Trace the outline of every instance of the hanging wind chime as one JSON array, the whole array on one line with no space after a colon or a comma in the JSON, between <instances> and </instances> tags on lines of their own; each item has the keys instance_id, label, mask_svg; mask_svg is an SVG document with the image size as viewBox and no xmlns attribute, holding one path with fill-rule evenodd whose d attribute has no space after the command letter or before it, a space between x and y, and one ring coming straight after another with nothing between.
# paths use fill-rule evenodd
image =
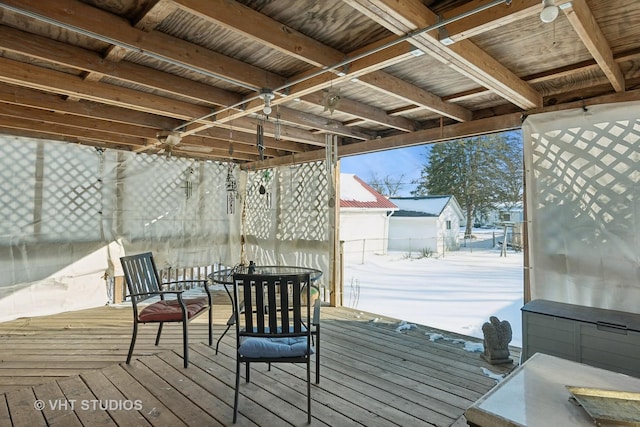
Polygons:
<instances>
[{"instance_id":1,"label":"hanging wind chime","mask_svg":"<svg viewBox=\"0 0 640 427\"><path fill-rule=\"evenodd\" d=\"M226 179L227 203L227 214L234 214L236 205L237 182L233 174L234 164L230 162Z\"/></svg>"},{"instance_id":2,"label":"hanging wind chime","mask_svg":"<svg viewBox=\"0 0 640 427\"><path fill-rule=\"evenodd\" d=\"M258 150L259 158L260 160L264 160L264 128L262 123L258 121L256 135L257 136L257 140L256 141Z\"/></svg>"},{"instance_id":3,"label":"hanging wind chime","mask_svg":"<svg viewBox=\"0 0 640 427\"><path fill-rule=\"evenodd\" d=\"M237 182L233 173L234 167L235 166L232 160L233 151L234 151L232 142L233 138L233 128L231 123L230 129L229 142L229 149L228 149L230 157L227 176L226 177L227 205L227 214L234 214L235 212L237 189Z\"/></svg>"},{"instance_id":4,"label":"hanging wind chime","mask_svg":"<svg viewBox=\"0 0 640 427\"><path fill-rule=\"evenodd\" d=\"M279 141L282 139L281 134L281 126L280 115L279 106L280 105L276 106L276 118L274 126L274 136L275 140Z\"/></svg>"},{"instance_id":5,"label":"hanging wind chime","mask_svg":"<svg viewBox=\"0 0 640 427\"><path fill-rule=\"evenodd\" d=\"M184 185L183 187L185 192L185 196L186 200L188 200L192 197L193 193L193 189L192 176L194 174L194 170L192 167L188 167L184 174L185 176L184 181Z\"/></svg>"}]
</instances>

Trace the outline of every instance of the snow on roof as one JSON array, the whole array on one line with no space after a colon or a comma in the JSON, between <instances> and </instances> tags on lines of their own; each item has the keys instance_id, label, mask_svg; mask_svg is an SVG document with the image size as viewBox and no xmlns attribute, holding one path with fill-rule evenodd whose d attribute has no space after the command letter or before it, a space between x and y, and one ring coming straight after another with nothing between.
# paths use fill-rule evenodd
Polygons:
<instances>
[{"instance_id":1,"label":"snow on roof","mask_svg":"<svg viewBox=\"0 0 640 427\"><path fill-rule=\"evenodd\" d=\"M438 217L442 212L453 196L447 195L439 195L437 196L409 197L392 197L391 200L399 207L399 211L394 216L431 216Z\"/></svg>"},{"instance_id":2,"label":"snow on roof","mask_svg":"<svg viewBox=\"0 0 640 427\"><path fill-rule=\"evenodd\" d=\"M399 208L388 199L368 185L354 174L340 173L340 208L373 208L391 210L396 210Z\"/></svg>"}]
</instances>

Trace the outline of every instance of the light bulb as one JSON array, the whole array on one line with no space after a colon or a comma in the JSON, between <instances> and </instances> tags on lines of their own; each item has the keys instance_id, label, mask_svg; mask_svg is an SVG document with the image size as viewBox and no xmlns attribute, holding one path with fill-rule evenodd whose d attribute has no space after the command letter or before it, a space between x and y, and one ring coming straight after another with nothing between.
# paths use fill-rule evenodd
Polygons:
<instances>
[{"instance_id":1,"label":"light bulb","mask_svg":"<svg viewBox=\"0 0 640 427\"><path fill-rule=\"evenodd\" d=\"M263 88L258 96L264 101L264 105L262 110L264 114L268 116L272 111L271 105L270 105L272 98L273 100L275 96L273 93L270 89Z\"/></svg>"},{"instance_id":2,"label":"light bulb","mask_svg":"<svg viewBox=\"0 0 640 427\"><path fill-rule=\"evenodd\" d=\"M553 2L553 0L542 0L543 8L540 14L540 18L542 22L546 23L550 23L554 21L557 17L559 13L559 9Z\"/></svg>"}]
</instances>

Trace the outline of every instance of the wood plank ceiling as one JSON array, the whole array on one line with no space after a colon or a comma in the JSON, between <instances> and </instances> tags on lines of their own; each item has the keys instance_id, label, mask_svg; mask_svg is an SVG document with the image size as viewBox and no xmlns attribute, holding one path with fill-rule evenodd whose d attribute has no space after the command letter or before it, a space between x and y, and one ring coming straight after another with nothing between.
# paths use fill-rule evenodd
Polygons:
<instances>
[{"instance_id":1,"label":"wood plank ceiling","mask_svg":"<svg viewBox=\"0 0 640 427\"><path fill-rule=\"evenodd\" d=\"M252 168L323 159L326 134L339 135L339 157L519 127L523 114L600 102L620 102L639 98L636 89L640 81L640 2L636 0L555 0L560 12L554 23L540 21L541 0L400 0L118 0L0 0L0 133L72 142L99 147L243 163ZM263 91L273 92L270 115L263 114ZM256 136L259 123L264 131L262 158ZM333 111L326 102L337 95L340 100Z\"/></svg>"}]
</instances>

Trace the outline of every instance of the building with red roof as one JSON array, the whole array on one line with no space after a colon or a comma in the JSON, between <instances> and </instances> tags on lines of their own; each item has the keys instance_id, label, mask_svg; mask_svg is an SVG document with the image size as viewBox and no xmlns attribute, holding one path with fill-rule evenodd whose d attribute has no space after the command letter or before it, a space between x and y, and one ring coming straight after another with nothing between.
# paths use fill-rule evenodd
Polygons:
<instances>
[{"instance_id":1,"label":"building with red roof","mask_svg":"<svg viewBox=\"0 0 640 427\"><path fill-rule=\"evenodd\" d=\"M366 254L386 253L388 241L389 219L398 208L393 202L375 190L354 174L340 174L340 239L343 243L343 255L350 258L362 257Z\"/></svg>"}]
</instances>

